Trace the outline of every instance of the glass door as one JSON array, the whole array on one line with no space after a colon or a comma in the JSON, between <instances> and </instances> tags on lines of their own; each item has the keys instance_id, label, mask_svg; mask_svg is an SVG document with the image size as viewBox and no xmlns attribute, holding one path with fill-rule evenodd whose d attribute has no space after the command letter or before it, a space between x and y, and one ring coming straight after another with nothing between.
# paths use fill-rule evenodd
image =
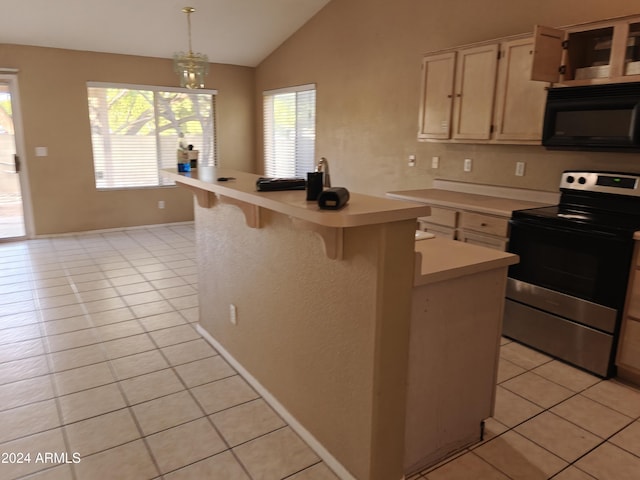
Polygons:
<instances>
[{"instance_id":1,"label":"glass door","mask_svg":"<svg viewBox=\"0 0 640 480\"><path fill-rule=\"evenodd\" d=\"M21 182L21 165L18 144L19 132L15 132L20 123L15 121L18 114L16 110L17 102L14 93L16 89L15 75L0 75L0 241L12 239L17 239L26 237L27 232L24 212L23 193Z\"/></svg>"}]
</instances>

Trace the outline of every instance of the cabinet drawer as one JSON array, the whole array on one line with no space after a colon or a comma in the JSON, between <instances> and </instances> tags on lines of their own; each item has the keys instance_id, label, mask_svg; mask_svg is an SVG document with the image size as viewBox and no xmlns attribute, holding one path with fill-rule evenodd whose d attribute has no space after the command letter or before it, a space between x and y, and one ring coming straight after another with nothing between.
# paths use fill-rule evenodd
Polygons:
<instances>
[{"instance_id":1,"label":"cabinet drawer","mask_svg":"<svg viewBox=\"0 0 640 480\"><path fill-rule=\"evenodd\" d=\"M481 214L462 211L464 212L460 212L460 225L463 229L504 237L508 237L509 227L509 222L507 218Z\"/></svg>"},{"instance_id":2,"label":"cabinet drawer","mask_svg":"<svg viewBox=\"0 0 640 480\"><path fill-rule=\"evenodd\" d=\"M508 242L506 238L494 237L464 230L458 230L458 240L467 243L502 251L506 251Z\"/></svg>"},{"instance_id":3,"label":"cabinet drawer","mask_svg":"<svg viewBox=\"0 0 640 480\"><path fill-rule=\"evenodd\" d=\"M427 217L420 217L419 220L432 224L440 225L455 228L457 224L457 216L458 212L455 210L445 208L430 206L431 211L431 215Z\"/></svg>"},{"instance_id":4,"label":"cabinet drawer","mask_svg":"<svg viewBox=\"0 0 640 480\"><path fill-rule=\"evenodd\" d=\"M432 233L438 237L448 238L449 239L456 240L456 229L454 228L433 224L419 219L420 229L427 232ZM428 217L422 217L425 218L430 218Z\"/></svg>"},{"instance_id":5,"label":"cabinet drawer","mask_svg":"<svg viewBox=\"0 0 640 480\"><path fill-rule=\"evenodd\" d=\"M625 319L624 336L625 337L621 338L620 353L618 357L618 363L622 365L629 366L634 368L640 370L640 322L627 318Z\"/></svg>"}]
</instances>

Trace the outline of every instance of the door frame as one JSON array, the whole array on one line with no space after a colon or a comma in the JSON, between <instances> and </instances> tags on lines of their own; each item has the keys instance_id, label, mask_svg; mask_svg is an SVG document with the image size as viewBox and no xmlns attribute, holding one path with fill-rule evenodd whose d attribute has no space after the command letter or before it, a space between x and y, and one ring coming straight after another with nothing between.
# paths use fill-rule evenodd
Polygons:
<instances>
[{"instance_id":1,"label":"door frame","mask_svg":"<svg viewBox=\"0 0 640 480\"><path fill-rule=\"evenodd\" d=\"M25 233L25 237L17 237L18 239L23 238L29 239L33 237L34 228L33 219L33 213L31 201L31 195L28 178L28 165L25 146L18 80L18 69L0 68L0 82L7 83L10 91L12 107L12 117L15 135L16 152L20 161L20 171L18 175L21 191L24 220Z\"/></svg>"}]
</instances>

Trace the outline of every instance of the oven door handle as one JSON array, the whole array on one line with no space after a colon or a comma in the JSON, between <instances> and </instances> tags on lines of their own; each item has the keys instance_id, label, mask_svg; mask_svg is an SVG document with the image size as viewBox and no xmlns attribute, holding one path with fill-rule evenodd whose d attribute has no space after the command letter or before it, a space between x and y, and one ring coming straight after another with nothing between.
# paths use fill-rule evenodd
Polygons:
<instances>
[{"instance_id":1,"label":"oven door handle","mask_svg":"<svg viewBox=\"0 0 640 480\"><path fill-rule=\"evenodd\" d=\"M620 236L614 233L595 229L591 230L578 229L564 226L551 225L546 225L540 222L523 219L515 219L511 218L509 222L511 227L521 227L530 230L543 230L547 232L558 232L567 234L585 236L595 238L604 238L612 240L625 241L629 240L632 237Z\"/></svg>"}]
</instances>

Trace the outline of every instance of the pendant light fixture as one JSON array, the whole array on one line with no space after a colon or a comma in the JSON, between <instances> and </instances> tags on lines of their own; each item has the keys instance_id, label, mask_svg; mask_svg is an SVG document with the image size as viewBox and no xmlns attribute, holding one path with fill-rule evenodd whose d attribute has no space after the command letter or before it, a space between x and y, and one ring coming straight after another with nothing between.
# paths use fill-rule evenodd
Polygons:
<instances>
[{"instance_id":1,"label":"pendant light fixture","mask_svg":"<svg viewBox=\"0 0 640 480\"><path fill-rule=\"evenodd\" d=\"M204 77L208 74L209 66L208 57L200 53L195 53L192 51L191 30L191 24L190 15L196 10L192 7L184 7L181 11L187 15L189 47L188 53L180 52L175 54L173 58L175 72L180 76L180 86L191 89L204 88Z\"/></svg>"}]
</instances>

